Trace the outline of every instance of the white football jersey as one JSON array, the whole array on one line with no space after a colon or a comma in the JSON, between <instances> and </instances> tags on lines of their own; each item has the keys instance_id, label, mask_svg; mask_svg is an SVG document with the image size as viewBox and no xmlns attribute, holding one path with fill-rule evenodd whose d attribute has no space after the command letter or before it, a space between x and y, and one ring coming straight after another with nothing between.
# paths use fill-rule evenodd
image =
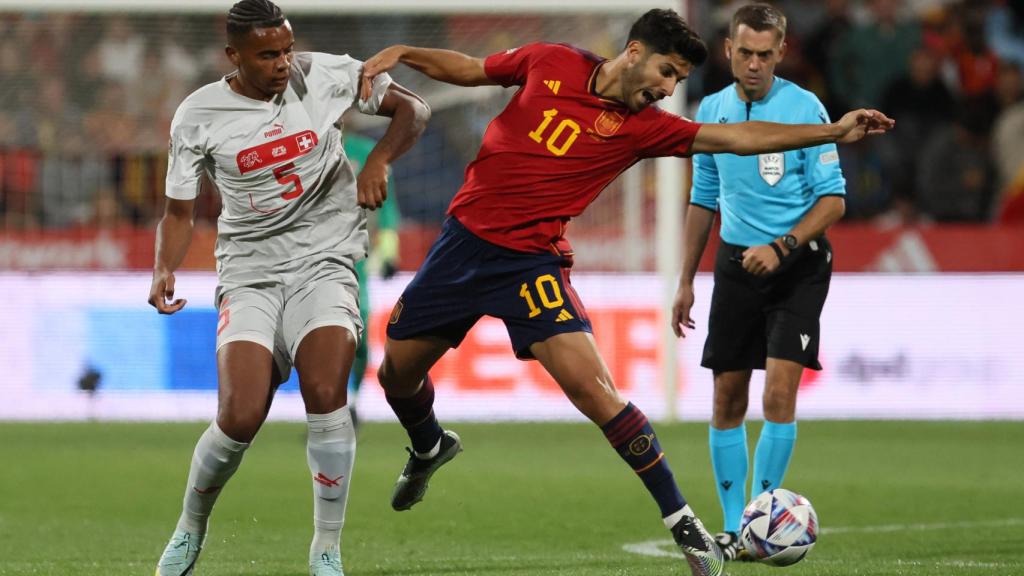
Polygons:
<instances>
[{"instance_id":1,"label":"white football jersey","mask_svg":"<svg viewBox=\"0 0 1024 576\"><path fill-rule=\"evenodd\" d=\"M292 271L311 256L318 258L346 258L349 262L366 257L367 243L365 212L358 207L355 175L343 151L340 118L345 111L356 104L362 113L375 114L392 79L384 73L375 79L370 100L358 100L362 62L351 57L319 53L295 53L287 91L266 102L239 95L227 84L231 75L197 90L181 103L172 121L166 196L184 200L196 198L204 170L219 189L222 202L215 253L221 285L243 285L262 281L275 273Z\"/></svg>"}]
</instances>

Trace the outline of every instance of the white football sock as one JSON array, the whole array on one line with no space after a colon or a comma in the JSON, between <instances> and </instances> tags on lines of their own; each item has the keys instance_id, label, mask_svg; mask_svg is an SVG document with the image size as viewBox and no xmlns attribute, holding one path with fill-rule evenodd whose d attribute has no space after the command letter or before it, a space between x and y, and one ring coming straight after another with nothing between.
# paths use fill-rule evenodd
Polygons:
<instances>
[{"instance_id":1,"label":"white football sock","mask_svg":"<svg viewBox=\"0 0 1024 576\"><path fill-rule=\"evenodd\" d=\"M684 516L695 516L688 503L685 507L670 515L664 518L663 521L666 527L671 530L680 519Z\"/></svg>"},{"instance_id":2,"label":"white football sock","mask_svg":"<svg viewBox=\"0 0 1024 576\"><path fill-rule=\"evenodd\" d=\"M249 444L237 442L226 436L214 420L201 436L195 447L184 497L183 510L177 525L178 530L196 533L205 533L210 513L223 487L238 468Z\"/></svg>"},{"instance_id":3,"label":"white football sock","mask_svg":"<svg viewBox=\"0 0 1024 576\"><path fill-rule=\"evenodd\" d=\"M328 414L307 414L308 430L307 456L309 467L313 476L314 500L314 535L310 550L310 558L316 558L329 549L339 547L356 449L356 438L348 407L346 406Z\"/></svg>"},{"instance_id":4,"label":"white football sock","mask_svg":"<svg viewBox=\"0 0 1024 576\"><path fill-rule=\"evenodd\" d=\"M442 435L431 450L425 453L413 452L415 457L423 460L427 460L431 459L435 457L439 454L443 437Z\"/></svg>"}]
</instances>

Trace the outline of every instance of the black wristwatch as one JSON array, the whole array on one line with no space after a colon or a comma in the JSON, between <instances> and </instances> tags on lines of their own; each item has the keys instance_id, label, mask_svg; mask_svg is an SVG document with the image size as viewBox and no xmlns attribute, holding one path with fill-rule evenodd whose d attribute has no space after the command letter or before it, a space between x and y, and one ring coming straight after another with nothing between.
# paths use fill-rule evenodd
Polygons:
<instances>
[{"instance_id":1,"label":"black wristwatch","mask_svg":"<svg viewBox=\"0 0 1024 576\"><path fill-rule=\"evenodd\" d=\"M786 234L781 237L783 243L789 251L793 251L797 248L799 244L798 239L794 235L790 234Z\"/></svg>"}]
</instances>

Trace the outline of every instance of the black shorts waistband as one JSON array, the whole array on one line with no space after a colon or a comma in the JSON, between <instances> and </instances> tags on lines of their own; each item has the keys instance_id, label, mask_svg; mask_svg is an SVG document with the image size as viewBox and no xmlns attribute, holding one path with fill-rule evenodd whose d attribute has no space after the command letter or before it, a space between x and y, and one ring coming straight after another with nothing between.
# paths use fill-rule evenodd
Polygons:
<instances>
[{"instance_id":1,"label":"black shorts waistband","mask_svg":"<svg viewBox=\"0 0 1024 576\"><path fill-rule=\"evenodd\" d=\"M832 247L826 236L823 235L809 241L797 249L797 252L807 250L815 252ZM730 250L741 254L751 247L749 246L737 245L722 241L719 248L720 249Z\"/></svg>"}]
</instances>

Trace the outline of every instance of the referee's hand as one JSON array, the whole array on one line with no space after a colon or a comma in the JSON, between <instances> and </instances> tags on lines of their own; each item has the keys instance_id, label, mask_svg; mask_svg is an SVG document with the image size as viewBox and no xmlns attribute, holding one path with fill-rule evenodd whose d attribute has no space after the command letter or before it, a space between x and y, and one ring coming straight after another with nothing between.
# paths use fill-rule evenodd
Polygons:
<instances>
[{"instance_id":1,"label":"referee's hand","mask_svg":"<svg viewBox=\"0 0 1024 576\"><path fill-rule=\"evenodd\" d=\"M743 253L742 265L745 271L756 276L765 276L777 270L781 263L780 259L773 248L769 245L761 245L748 248Z\"/></svg>"},{"instance_id":2,"label":"referee's hand","mask_svg":"<svg viewBox=\"0 0 1024 576\"><path fill-rule=\"evenodd\" d=\"M694 330L695 324L690 314L695 298L692 282L687 282L681 279L674 300L672 311L671 326L676 336L685 338L685 333L683 328Z\"/></svg>"}]
</instances>

